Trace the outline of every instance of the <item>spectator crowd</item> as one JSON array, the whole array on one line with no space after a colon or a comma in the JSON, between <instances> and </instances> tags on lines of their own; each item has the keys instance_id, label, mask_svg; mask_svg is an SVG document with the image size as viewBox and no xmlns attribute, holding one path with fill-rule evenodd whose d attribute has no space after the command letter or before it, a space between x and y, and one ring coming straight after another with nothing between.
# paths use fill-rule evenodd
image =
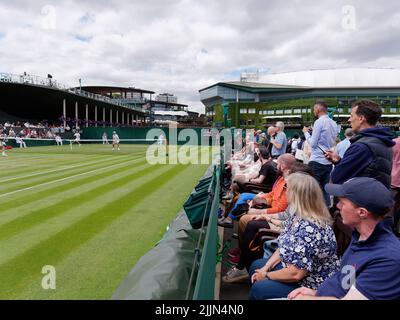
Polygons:
<instances>
[{"instance_id":1,"label":"spectator crowd","mask_svg":"<svg viewBox=\"0 0 400 320\"><path fill-rule=\"evenodd\" d=\"M286 138L284 122L278 122L264 133L256 130L253 137L243 138L243 149L233 154L230 160L226 163L222 183L221 206L219 226L232 229L231 236L238 240L238 247L231 249L228 253L230 268L223 276L223 281L227 283L249 282L250 287L249 298L254 300L283 299L334 300L338 299L373 300L400 299L400 252L399 229L400 207L400 137L396 138L389 128L379 126L382 110L379 104L369 100L354 101L349 122L352 128L345 131L345 139L340 142L338 126L328 115L328 105L323 101L317 101L314 107L315 123L290 139Z\"/></svg>"}]
</instances>

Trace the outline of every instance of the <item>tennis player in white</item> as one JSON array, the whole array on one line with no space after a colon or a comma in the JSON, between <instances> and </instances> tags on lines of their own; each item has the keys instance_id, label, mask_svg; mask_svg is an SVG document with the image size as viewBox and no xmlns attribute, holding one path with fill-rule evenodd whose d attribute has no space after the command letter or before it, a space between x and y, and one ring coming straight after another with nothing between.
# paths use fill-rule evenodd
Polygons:
<instances>
[{"instance_id":1,"label":"tennis player in white","mask_svg":"<svg viewBox=\"0 0 400 320\"><path fill-rule=\"evenodd\" d=\"M2 156L5 157L7 157L8 156L5 151L6 149L6 144L5 139L6 141L6 135L4 134L0 134L0 151L2 152Z\"/></svg>"},{"instance_id":2,"label":"tennis player in white","mask_svg":"<svg viewBox=\"0 0 400 320\"><path fill-rule=\"evenodd\" d=\"M107 134L105 131L102 136L103 146L105 144L109 144Z\"/></svg>"},{"instance_id":3,"label":"tennis player in white","mask_svg":"<svg viewBox=\"0 0 400 320\"><path fill-rule=\"evenodd\" d=\"M116 147L119 152L120 150L120 149L119 145L120 141L119 137L115 131L113 132L112 141L112 148L113 146L112 150L114 151Z\"/></svg>"},{"instance_id":4,"label":"tennis player in white","mask_svg":"<svg viewBox=\"0 0 400 320\"><path fill-rule=\"evenodd\" d=\"M81 133L77 132L74 134L75 140L72 141L72 143L76 143L80 146L78 147L81 147L80 140L80 134Z\"/></svg>"},{"instance_id":5,"label":"tennis player in white","mask_svg":"<svg viewBox=\"0 0 400 320\"><path fill-rule=\"evenodd\" d=\"M62 146L63 144L61 137L57 134L55 137L55 139L57 146Z\"/></svg>"}]
</instances>

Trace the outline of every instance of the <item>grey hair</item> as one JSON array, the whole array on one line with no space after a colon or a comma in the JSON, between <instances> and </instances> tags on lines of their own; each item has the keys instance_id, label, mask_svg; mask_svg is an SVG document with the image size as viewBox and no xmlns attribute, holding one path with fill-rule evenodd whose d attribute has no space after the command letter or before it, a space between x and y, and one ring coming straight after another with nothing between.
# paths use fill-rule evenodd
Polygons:
<instances>
[{"instance_id":1,"label":"grey hair","mask_svg":"<svg viewBox=\"0 0 400 320\"><path fill-rule=\"evenodd\" d=\"M278 121L275 126L281 129L281 131L284 131L285 126L284 123L285 122L279 121Z\"/></svg>"}]
</instances>

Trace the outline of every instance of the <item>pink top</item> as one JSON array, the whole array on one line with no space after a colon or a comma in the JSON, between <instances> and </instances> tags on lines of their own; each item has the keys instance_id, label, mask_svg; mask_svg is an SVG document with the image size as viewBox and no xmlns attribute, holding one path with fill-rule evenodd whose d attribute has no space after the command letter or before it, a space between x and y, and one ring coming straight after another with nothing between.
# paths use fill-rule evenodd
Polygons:
<instances>
[{"instance_id":1,"label":"pink top","mask_svg":"<svg viewBox=\"0 0 400 320\"><path fill-rule=\"evenodd\" d=\"M399 188L400 186L400 137L396 139L393 141L397 143L396 144L393 148L393 160L392 173L392 177L391 186Z\"/></svg>"}]
</instances>

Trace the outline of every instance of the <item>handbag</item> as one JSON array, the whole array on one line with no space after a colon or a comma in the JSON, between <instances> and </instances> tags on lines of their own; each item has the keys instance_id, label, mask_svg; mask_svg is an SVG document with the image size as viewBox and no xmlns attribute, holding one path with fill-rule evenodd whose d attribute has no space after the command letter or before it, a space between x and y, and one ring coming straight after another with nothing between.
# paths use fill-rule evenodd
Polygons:
<instances>
[{"instance_id":1,"label":"handbag","mask_svg":"<svg viewBox=\"0 0 400 320\"><path fill-rule=\"evenodd\" d=\"M278 248L278 240L276 239L271 240L265 241L263 246L264 254L263 258L265 259L269 259L275 252Z\"/></svg>"},{"instance_id":2,"label":"handbag","mask_svg":"<svg viewBox=\"0 0 400 320\"><path fill-rule=\"evenodd\" d=\"M280 233L276 231L266 228L261 228L255 235L249 244L249 250L255 253L260 256L264 256L264 242L271 240L275 240L279 235Z\"/></svg>"}]
</instances>

